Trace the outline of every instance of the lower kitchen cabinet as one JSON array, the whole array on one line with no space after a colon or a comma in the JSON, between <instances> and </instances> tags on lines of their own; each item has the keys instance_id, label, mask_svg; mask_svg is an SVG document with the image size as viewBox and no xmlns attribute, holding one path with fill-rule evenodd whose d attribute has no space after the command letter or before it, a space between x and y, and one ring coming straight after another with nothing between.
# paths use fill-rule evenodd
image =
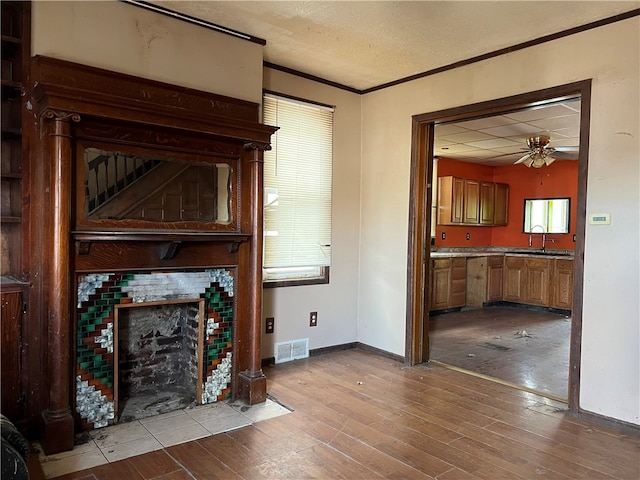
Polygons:
<instances>
[{"instance_id":1,"label":"lower kitchen cabinet","mask_svg":"<svg viewBox=\"0 0 640 480\"><path fill-rule=\"evenodd\" d=\"M524 302L528 304L543 306L550 306L551 271L550 264L552 260L545 258L525 258L526 269L525 276L525 295Z\"/></svg>"},{"instance_id":2,"label":"lower kitchen cabinet","mask_svg":"<svg viewBox=\"0 0 640 480\"><path fill-rule=\"evenodd\" d=\"M572 310L573 306L574 263L573 259L554 259L552 297L552 307L567 310Z\"/></svg>"},{"instance_id":3,"label":"lower kitchen cabinet","mask_svg":"<svg viewBox=\"0 0 640 480\"><path fill-rule=\"evenodd\" d=\"M431 280L431 293L429 310L440 310L465 306L466 296L466 277L467 279L466 265L467 259L464 257L448 258L432 259Z\"/></svg>"},{"instance_id":4,"label":"lower kitchen cabinet","mask_svg":"<svg viewBox=\"0 0 640 480\"><path fill-rule=\"evenodd\" d=\"M525 280L525 258L521 257L504 256L504 266L503 275L504 279L503 288L503 300L518 303L524 303L525 296L524 292Z\"/></svg>"},{"instance_id":5,"label":"lower kitchen cabinet","mask_svg":"<svg viewBox=\"0 0 640 480\"><path fill-rule=\"evenodd\" d=\"M522 257L504 256L504 294L503 299L507 301L568 310L572 310L573 300L573 259L568 259L529 257Z\"/></svg>"},{"instance_id":6,"label":"lower kitchen cabinet","mask_svg":"<svg viewBox=\"0 0 640 480\"><path fill-rule=\"evenodd\" d=\"M488 256L486 257L471 257L467 259L466 306L478 307L482 307L485 302L501 301L503 298L503 256Z\"/></svg>"}]
</instances>

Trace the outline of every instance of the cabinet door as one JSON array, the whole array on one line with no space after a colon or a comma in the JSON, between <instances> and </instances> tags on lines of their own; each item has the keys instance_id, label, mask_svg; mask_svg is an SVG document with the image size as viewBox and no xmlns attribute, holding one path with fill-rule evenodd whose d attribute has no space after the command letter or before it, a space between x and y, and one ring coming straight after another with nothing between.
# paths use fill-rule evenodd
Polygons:
<instances>
[{"instance_id":1,"label":"cabinet door","mask_svg":"<svg viewBox=\"0 0 640 480\"><path fill-rule=\"evenodd\" d=\"M500 183L495 184L494 216L493 223L495 225L502 226L507 225L508 219L508 202L509 188L508 184Z\"/></svg>"},{"instance_id":2,"label":"cabinet door","mask_svg":"<svg viewBox=\"0 0 640 480\"><path fill-rule=\"evenodd\" d=\"M486 297L487 301L501 301L503 296L503 257L488 257L487 274L487 288Z\"/></svg>"},{"instance_id":3,"label":"cabinet door","mask_svg":"<svg viewBox=\"0 0 640 480\"><path fill-rule=\"evenodd\" d=\"M461 307L465 306L466 300L466 277L467 273L466 264L467 258L465 257L452 258L450 281L450 288L449 307Z\"/></svg>"},{"instance_id":4,"label":"cabinet door","mask_svg":"<svg viewBox=\"0 0 640 480\"><path fill-rule=\"evenodd\" d=\"M431 303L430 310L434 310L445 309L449 307L450 286L451 278L451 259L438 259L432 261Z\"/></svg>"},{"instance_id":5,"label":"cabinet door","mask_svg":"<svg viewBox=\"0 0 640 480\"><path fill-rule=\"evenodd\" d=\"M531 304L543 306L550 306L550 270L549 259L533 258L527 258L526 263L527 272L526 279L526 295L525 302Z\"/></svg>"},{"instance_id":6,"label":"cabinet door","mask_svg":"<svg viewBox=\"0 0 640 480\"><path fill-rule=\"evenodd\" d=\"M22 418L22 409L21 366L21 357L20 350L22 343L22 296L20 292L1 293L1 314L0 318L1 326L1 382L0 386L2 391L1 400L2 413L14 422Z\"/></svg>"},{"instance_id":7,"label":"cabinet door","mask_svg":"<svg viewBox=\"0 0 640 480\"><path fill-rule=\"evenodd\" d=\"M475 180L463 179L464 192L463 195L464 200L463 211L463 218L461 222L471 224L479 224L480 196L480 182Z\"/></svg>"},{"instance_id":8,"label":"cabinet door","mask_svg":"<svg viewBox=\"0 0 640 480\"><path fill-rule=\"evenodd\" d=\"M483 225L492 225L494 222L494 216L496 184L488 182L481 182L480 185L479 218L479 223Z\"/></svg>"},{"instance_id":9,"label":"cabinet door","mask_svg":"<svg viewBox=\"0 0 640 480\"><path fill-rule=\"evenodd\" d=\"M571 310L573 306L573 293L574 267L573 260L555 259L554 264L552 304L553 307L562 309Z\"/></svg>"},{"instance_id":10,"label":"cabinet door","mask_svg":"<svg viewBox=\"0 0 640 480\"><path fill-rule=\"evenodd\" d=\"M463 179L450 176L438 177L438 187L437 224L441 225L458 224L462 223L463 213Z\"/></svg>"},{"instance_id":11,"label":"cabinet door","mask_svg":"<svg viewBox=\"0 0 640 480\"><path fill-rule=\"evenodd\" d=\"M504 300L508 301L521 303L524 302L524 288L525 266L525 259L520 257L505 257L503 274L504 278L503 288Z\"/></svg>"}]
</instances>

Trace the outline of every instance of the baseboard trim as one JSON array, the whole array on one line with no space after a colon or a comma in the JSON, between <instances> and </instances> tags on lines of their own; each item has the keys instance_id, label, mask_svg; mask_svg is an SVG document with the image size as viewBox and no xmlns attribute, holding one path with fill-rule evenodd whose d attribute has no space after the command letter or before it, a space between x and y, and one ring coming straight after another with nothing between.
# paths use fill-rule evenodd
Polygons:
<instances>
[{"instance_id":1,"label":"baseboard trim","mask_svg":"<svg viewBox=\"0 0 640 480\"><path fill-rule=\"evenodd\" d=\"M378 355L397 361L404 364L405 362L405 357L388 351L359 342L356 342L358 348L369 352Z\"/></svg>"},{"instance_id":2,"label":"baseboard trim","mask_svg":"<svg viewBox=\"0 0 640 480\"><path fill-rule=\"evenodd\" d=\"M325 354L334 352L347 350L352 349L357 347L357 341L349 343L331 346L314 349L309 349L309 356L311 357Z\"/></svg>"},{"instance_id":3,"label":"baseboard trim","mask_svg":"<svg viewBox=\"0 0 640 480\"><path fill-rule=\"evenodd\" d=\"M640 425L638 425L602 415L592 412L581 410L577 412L568 412L568 416L583 421L602 427L612 429L618 433L636 437L640 437Z\"/></svg>"},{"instance_id":4,"label":"baseboard trim","mask_svg":"<svg viewBox=\"0 0 640 480\"><path fill-rule=\"evenodd\" d=\"M405 357L359 342L352 342L348 343L314 349L309 349L309 357L319 356L324 354L358 348L366 351L370 353L388 358L405 364ZM261 360L261 366L264 367L275 365L275 357L268 357Z\"/></svg>"}]
</instances>

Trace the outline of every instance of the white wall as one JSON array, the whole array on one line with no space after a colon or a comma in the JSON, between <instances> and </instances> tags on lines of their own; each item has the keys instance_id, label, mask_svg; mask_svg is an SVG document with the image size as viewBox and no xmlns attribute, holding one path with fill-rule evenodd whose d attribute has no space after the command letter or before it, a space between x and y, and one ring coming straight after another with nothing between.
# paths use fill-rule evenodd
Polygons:
<instances>
[{"instance_id":1,"label":"white wall","mask_svg":"<svg viewBox=\"0 0 640 480\"><path fill-rule=\"evenodd\" d=\"M114 0L106 1L34 1L32 7L32 54L52 57L182 86L261 103L262 73L262 46L194 25Z\"/></svg>"},{"instance_id":2,"label":"white wall","mask_svg":"<svg viewBox=\"0 0 640 480\"><path fill-rule=\"evenodd\" d=\"M263 319L262 358L274 357L273 348L274 343L309 337L309 348L314 349L354 342L357 338L356 330L358 287L358 263L360 211L360 177L361 99L359 95L281 72L266 68L264 74L264 88L271 91L325 104L335 106L334 121L332 236L332 265L330 269L330 284L264 289ZM264 334L264 319L268 317L275 317L275 334ZM309 327L309 315L311 311L318 311L318 327Z\"/></svg>"},{"instance_id":3,"label":"white wall","mask_svg":"<svg viewBox=\"0 0 640 480\"><path fill-rule=\"evenodd\" d=\"M369 94L363 97L362 157L367 160L362 172L362 200L361 259L358 334L359 341L400 355L404 354L406 307L406 281L411 132L411 116L569 83L593 78L588 185L588 213L609 212L612 219L611 226L588 226L586 236L581 391L581 409L640 425L640 384L639 233L640 199L639 192L640 124L639 119L640 21L637 17L614 24Z\"/></svg>"}]
</instances>

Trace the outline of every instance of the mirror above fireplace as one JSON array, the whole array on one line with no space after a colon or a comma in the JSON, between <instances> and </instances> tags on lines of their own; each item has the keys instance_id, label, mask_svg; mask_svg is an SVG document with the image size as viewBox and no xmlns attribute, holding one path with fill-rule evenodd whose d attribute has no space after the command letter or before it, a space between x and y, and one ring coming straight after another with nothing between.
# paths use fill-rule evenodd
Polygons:
<instances>
[{"instance_id":1,"label":"mirror above fireplace","mask_svg":"<svg viewBox=\"0 0 640 480\"><path fill-rule=\"evenodd\" d=\"M123 151L109 151L91 147L84 150L85 196L84 211L87 220L138 220L151 223L172 224L179 222L201 222L228 225L232 219L232 191L233 171L231 165L223 161L211 162L186 163L177 159L146 155L131 154Z\"/></svg>"}]
</instances>

